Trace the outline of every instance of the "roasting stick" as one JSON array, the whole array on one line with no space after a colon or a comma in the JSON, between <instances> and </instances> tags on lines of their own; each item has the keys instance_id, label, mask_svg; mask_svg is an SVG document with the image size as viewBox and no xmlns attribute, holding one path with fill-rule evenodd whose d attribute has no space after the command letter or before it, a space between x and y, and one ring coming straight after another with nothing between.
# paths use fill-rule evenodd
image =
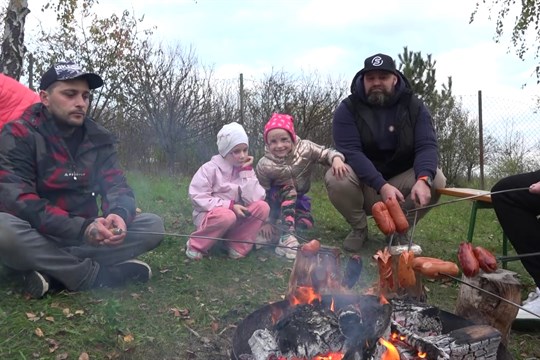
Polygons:
<instances>
[{"instance_id":1,"label":"roasting stick","mask_svg":"<svg viewBox=\"0 0 540 360\"><path fill-rule=\"evenodd\" d=\"M460 198L434 204L416 208L412 209L406 210L407 214L411 212L418 212L418 211L432 208L461 201L468 200L488 195L500 194L501 193L520 191L529 190L529 187L524 187L520 188L516 188L497 191L491 192L486 192L479 194Z\"/></svg>"},{"instance_id":2,"label":"roasting stick","mask_svg":"<svg viewBox=\"0 0 540 360\"><path fill-rule=\"evenodd\" d=\"M417 221L418 212L415 212L415 213L412 230L411 231L411 235L409 239L408 250L409 251L410 251L413 243L413 239L416 225Z\"/></svg>"},{"instance_id":3,"label":"roasting stick","mask_svg":"<svg viewBox=\"0 0 540 360\"><path fill-rule=\"evenodd\" d=\"M540 252L536 252L532 253L526 253L515 255L504 256L500 256L496 257L498 261L503 261L503 262L519 260L523 258L536 256L540 256Z\"/></svg>"},{"instance_id":4,"label":"roasting stick","mask_svg":"<svg viewBox=\"0 0 540 360\"><path fill-rule=\"evenodd\" d=\"M150 235L170 236L175 237L191 237L191 234L185 234L165 232L161 232L139 231L129 230L125 231L116 227L115 229L112 229L113 234L118 235L125 233L127 234ZM230 242L243 243L257 245L261 245L272 246L276 247L289 248L297 251L301 249L301 246L289 247L284 245L269 243L260 243L252 241L244 240L239 240L223 238L203 236L194 236L198 238L214 240L226 242ZM331 250L327 250L321 247L319 251L323 252L326 251L331 252Z\"/></svg>"},{"instance_id":5,"label":"roasting stick","mask_svg":"<svg viewBox=\"0 0 540 360\"><path fill-rule=\"evenodd\" d=\"M531 311L516 303L502 297L498 295L481 288L475 285L469 283L446 273L440 272L440 274L448 277L449 278L461 283L469 286L472 287L477 290L485 293L505 302L514 306L535 316L539 318L540 318L540 315Z\"/></svg>"}]
</instances>

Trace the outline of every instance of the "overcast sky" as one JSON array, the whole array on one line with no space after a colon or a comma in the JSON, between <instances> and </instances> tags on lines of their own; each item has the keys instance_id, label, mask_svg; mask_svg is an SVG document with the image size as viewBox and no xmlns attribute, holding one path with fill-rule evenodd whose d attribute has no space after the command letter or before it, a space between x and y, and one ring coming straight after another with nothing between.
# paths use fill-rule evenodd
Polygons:
<instances>
[{"instance_id":1,"label":"overcast sky","mask_svg":"<svg viewBox=\"0 0 540 360\"><path fill-rule=\"evenodd\" d=\"M519 102L530 104L533 95L539 91L533 72L535 65L534 61L522 62L509 47L508 37L499 45L493 39L495 26L493 20L489 20L485 9L471 25L469 21L476 0L415 0L409 1L393 0L379 1L342 0L115 0L104 1L95 8L103 16L126 9L134 12L137 16L145 15L144 25L157 27L155 38L173 44L179 43L185 46L193 46L200 62L213 67L217 78L232 79L243 73L246 78L256 78L275 69L289 72L312 71L349 81L363 65L364 58L379 52L387 53L396 59L406 45L410 50L430 54L436 62L437 78L445 83L447 76L452 76L454 93L473 100L478 90L482 90L485 97L517 98ZM31 8L32 12L28 17L29 25L41 17L39 8ZM29 6L34 6L46 0L33 0ZM524 91L520 89L524 82L528 84Z\"/></svg>"}]
</instances>

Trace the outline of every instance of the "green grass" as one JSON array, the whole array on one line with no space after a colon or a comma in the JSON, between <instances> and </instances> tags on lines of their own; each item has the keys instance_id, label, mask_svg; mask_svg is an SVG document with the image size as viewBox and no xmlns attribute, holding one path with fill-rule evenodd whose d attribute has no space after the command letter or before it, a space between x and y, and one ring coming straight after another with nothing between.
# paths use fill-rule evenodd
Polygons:
<instances>
[{"instance_id":1,"label":"green grass","mask_svg":"<svg viewBox=\"0 0 540 360\"><path fill-rule=\"evenodd\" d=\"M132 285L119 289L103 289L79 293L59 292L38 300L28 299L21 295L18 279L4 271L0 271L0 359L78 359L83 352L92 359L227 359L235 326L239 321L264 304L281 300L287 291L288 280L293 262L277 257L270 248L254 252L244 260L233 261L216 251L210 259L197 262L188 261L184 254L186 237L166 237L160 248L142 257L153 267L154 279L145 285ZM191 206L187 197L188 179L164 178L131 174L130 181L136 192L139 206L142 210L159 214L165 219L167 232L188 234L194 229L191 220ZM453 260L459 243L465 240L471 202L463 201L434 208L415 228L415 242L422 246L424 255ZM323 184L315 182L311 194L314 199L313 212L316 219L316 229L303 235L306 239L317 238L327 245L339 246L350 229L329 202ZM502 234L492 210L479 210L474 241L499 255L502 247ZM384 245L384 237L370 219L370 240L363 251L365 267L357 289L370 285L376 278L376 267L370 256ZM429 303L453 312L459 286L451 282L431 281L426 283ZM540 357L536 344L540 341L539 333L520 333L513 331L508 345L516 359ZM524 286L523 295L532 289L533 283L519 262L511 262L508 268L518 273Z\"/></svg>"}]
</instances>

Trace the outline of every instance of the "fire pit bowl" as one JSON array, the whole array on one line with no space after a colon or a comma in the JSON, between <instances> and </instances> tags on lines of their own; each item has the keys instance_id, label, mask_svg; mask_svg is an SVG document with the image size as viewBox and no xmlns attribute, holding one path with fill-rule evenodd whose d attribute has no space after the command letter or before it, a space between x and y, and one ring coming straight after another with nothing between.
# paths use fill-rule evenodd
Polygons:
<instances>
[{"instance_id":1,"label":"fire pit bowl","mask_svg":"<svg viewBox=\"0 0 540 360\"><path fill-rule=\"evenodd\" d=\"M284 300L265 305L250 314L243 320L238 325L232 339L232 348L230 354L232 360L240 360L247 355L252 355L252 351L249 344L249 340L255 331L265 329L272 329L275 322L276 314L286 314L292 311L293 307L288 300ZM371 295L360 295L340 294L338 295L323 295L321 299L321 303L323 307L329 307L333 302L334 311L338 311L352 305L358 305L362 308L381 307L379 297ZM474 325L472 322L449 312L435 308L442 325L442 333L445 334L467 327ZM512 360L512 357L507 350L505 346L501 342L497 352L497 360Z\"/></svg>"}]
</instances>

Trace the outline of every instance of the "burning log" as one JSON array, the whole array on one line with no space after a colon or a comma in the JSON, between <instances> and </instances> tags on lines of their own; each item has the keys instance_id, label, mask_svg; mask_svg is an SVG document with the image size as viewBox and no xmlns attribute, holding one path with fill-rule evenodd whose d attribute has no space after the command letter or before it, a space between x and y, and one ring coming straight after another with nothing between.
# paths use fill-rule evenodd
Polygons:
<instances>
[{"instance_id":1,"label":"burning log","mask_svg":"<svg viewBox=\"0 0 540 360\"><path fill-rule=\"evenodd\" d=\"M499 330L502 335L502 343L506 346L512 323L518 313L518 308L514 306L465 284L461 284L456 306L456 314L470 320L476 324L483 324L490 325ZM521 285L514 272L503 269L499 269L492 273L485 273L481 271L479 275L471 278L463 276L462 280L510 301L519 304L521 300Z\"/></svg>"},{"instance_id":2,"label":"burning log","mask_svg":"<svg viewBox=\"0 0 540 360\"><path fill-rule=\"evenodd\" d=\"M274 328L277 345L281 352L286 357L298 357L310 359L320 354L341 351L345 340L344 336L341 332L336 313L317 304L315 305L297 305L290 315L277 322Z\"/></svg>"}]
</instances>

